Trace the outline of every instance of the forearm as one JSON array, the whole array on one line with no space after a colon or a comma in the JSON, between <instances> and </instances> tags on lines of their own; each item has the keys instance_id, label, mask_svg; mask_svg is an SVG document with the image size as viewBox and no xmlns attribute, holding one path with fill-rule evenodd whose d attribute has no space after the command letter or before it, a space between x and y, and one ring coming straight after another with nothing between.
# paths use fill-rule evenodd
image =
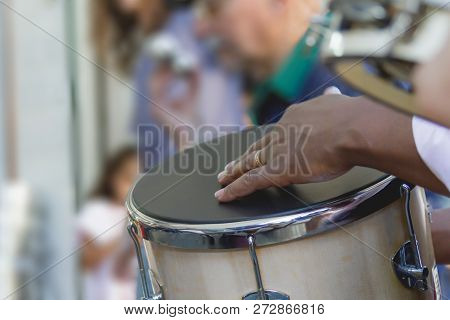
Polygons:
<instances>
[{"instance_id":1,"label":"forearm","mask_svg":"<svg viewBox=\"0 0 450 320\"><path fill-rule=\"evenodd\" d=\"M357 106L354 108L362 108L361 112L355 113L352 127L347 129L348 135L352 141L348 153L353 165L369 167L377 169L394 175L409 182L422 186L442 194L448 195L450 193L438 178L433 174L420 157L417 151L412 130L412 117L398 112L391 111L391 110L370 100L360 97L355 100Z\"/></svg>"}]
</instances>

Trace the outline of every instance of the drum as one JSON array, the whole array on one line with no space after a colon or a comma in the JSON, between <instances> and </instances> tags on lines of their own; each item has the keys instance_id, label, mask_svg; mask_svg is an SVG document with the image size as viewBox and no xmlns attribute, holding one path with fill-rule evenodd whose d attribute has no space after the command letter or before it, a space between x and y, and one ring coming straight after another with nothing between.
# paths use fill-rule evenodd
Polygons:
<instances>
[{"instance_id":1,"label":"drum","mask_svg":"<svg viewBox=\"0 0 450 320\"><path fill-rule=\"evenodd\" d=\"M216 176L219 171L265 132L265 128L253 128L242 132L228 135L183 151L140 177L131 190L127 202L130 221L129 232L135 242L143 281L145 299L414 299L435 297L437 290L432 274L435 263L429 229L429 216L423 190L378 171L359 167L332 181L263 190L230 203L218 203L213 193L220 188ZM144 259L150 267L145 267Z\"/></svg>"}]
</instances>

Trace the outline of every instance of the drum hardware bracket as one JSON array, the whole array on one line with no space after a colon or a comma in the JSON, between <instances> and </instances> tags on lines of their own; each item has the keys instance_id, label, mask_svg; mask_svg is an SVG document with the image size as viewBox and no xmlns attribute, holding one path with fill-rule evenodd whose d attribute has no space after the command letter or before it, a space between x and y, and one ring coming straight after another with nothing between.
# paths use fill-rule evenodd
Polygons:
<instances>
[{"instance_id":1,"label":"drum hardware bracket","mask_svg":"<svg viewBox=\"0 0 450 320\"><path fill-rule=\"evenodd\" d=\"M142 300L160 300L164 299L163 293L163 289L152 270L148 267L148 273L146 276L146 269L144 265L140 243L138 239L138 234L136 225L130 220L130 222L127 228L129 234L133 241L138 261L139 269L140 276L143 289L143 295ZM146 280L148 276L149 281ZM150 282L150 288L148 287Z\"/></svg>"},{"instance_id":2,"label":"drum hardware bracket","mask_svg":"<svg viewBox=\"0 0 450 320\"><path fill-rule=\"evenodd\" d=\"M405 200L405 211L409 234L410 240L409 240L403 244L392 259L392 264L395 274L403 285L408 288L412 288L421 291L425 291L428 289L427 278L429 274L429 269L425 266L423 266L419 248L419 243L416 237L410 210L410 197L411 187L406 184L402 184L400 190Z\"/></svg>"},{"instance_id":3,"label":"drum hardware bracket","mask_svg":"<svg viewBox=\"0 0 450 320\"><path fill-rule=\"evenodd\" d=\"M256 248L255 239L254 235L249 235L247 238L248 242L249 250L250 255L254 271L257 285L257 290L253 292L248 293L242 297L242 300L290 300L289 295L283 293L278 291L272 290L265 290L263 285L262 278L260 271L259 264L256 252Z\"/></svg>"}]
</instances>

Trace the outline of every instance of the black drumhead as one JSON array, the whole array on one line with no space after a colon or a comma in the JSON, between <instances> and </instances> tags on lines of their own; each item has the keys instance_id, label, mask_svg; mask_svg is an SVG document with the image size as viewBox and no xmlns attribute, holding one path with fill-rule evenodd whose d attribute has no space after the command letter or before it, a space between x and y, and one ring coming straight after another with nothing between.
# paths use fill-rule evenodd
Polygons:
<instances>
[{"instance_id":1,"label":"black drumhead","mask_svg":"<svg viewBox=\"0 0 450 320\"><path fill-rule=\"evenodd\" d=\"M213 194L221 187L217 181L217 175L224 167L228 163L244 152L248 146L261 137L265 132L266 128L252 128L239 133L231 134L183 151L148 172L139 179L130 193L129 200L135 208L142 214L161 221L189 224L211 224L244 221L262 218L281 216L298 211L302 211L325 202L330 203L344 196L355 193L387 177L386 174L372 169L357 167L340 177L326 182L297 185L284 188L273 188L259 191L247 197L228 203L218 203Z\"/></svg>"}]
</instances>

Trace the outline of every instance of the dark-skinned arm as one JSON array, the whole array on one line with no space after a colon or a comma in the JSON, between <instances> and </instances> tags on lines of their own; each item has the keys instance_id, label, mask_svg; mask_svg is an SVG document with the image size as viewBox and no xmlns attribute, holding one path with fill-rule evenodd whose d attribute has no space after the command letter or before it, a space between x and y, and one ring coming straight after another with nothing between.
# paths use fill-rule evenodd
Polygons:
<instances>
[{"instance_id":1,"label":"dark-skinned arm","mask_svg":"<svg viewBox=\"0 0 450 320\"><path fill-rule=\"evenodd\" d=\"M405 180L428 189L448 196L449 192L442 182L434 175L420 157L415 144L412 127L412 120L411 116L396 112L392 112L383 106L365 98L358 98L362 100L362 104L369 114L369 117L362 116L356 123L356 129L361 136L360 143L354 143L349 138L348 158L353 159L352 164L377 169L394 175Z\"/></svg>"}]
</instances>

